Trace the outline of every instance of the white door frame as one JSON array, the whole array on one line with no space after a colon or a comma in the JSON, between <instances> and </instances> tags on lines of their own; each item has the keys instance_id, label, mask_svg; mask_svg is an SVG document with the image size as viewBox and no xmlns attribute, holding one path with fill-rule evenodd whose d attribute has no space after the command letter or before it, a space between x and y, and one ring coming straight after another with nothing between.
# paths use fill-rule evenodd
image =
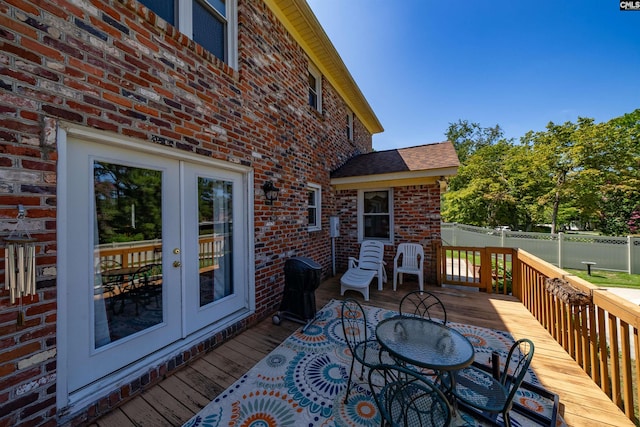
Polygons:
<instances>
[{"instance_id":1,"label":"white door frame","mask_svg":"<svg viewBox=\"0 0 640 427\"><path fill-rule=\"evenodd\" d=\"M247 167L185 152L151 143L60 121L57 133L58 162L57 181L58 191L57 218L58 254L57 275L57 407L72 413L118 387L124 385L186 349L202 341L213 333L227 327L252 314L255 310L255 269L253 187L253 170ZM65 259L68 249L68 243L65 236L68 231L68 198L66 192L68 181L66 170L68 166L68 138L74 138L157 155L190 162L213 168L219 168L242 173L244 178L246 215L244 224L245 234L246 262L243 267L246 279L246 294L248 298L246 309L235 313L227 319L204 328L167 346L160 352L151 354L113 374L92 383L72 394L69 390L68 376L69 344L67 336L69 303L67 295L69 291L67 283L69 278Z\"/></svg>"}]
</instances>

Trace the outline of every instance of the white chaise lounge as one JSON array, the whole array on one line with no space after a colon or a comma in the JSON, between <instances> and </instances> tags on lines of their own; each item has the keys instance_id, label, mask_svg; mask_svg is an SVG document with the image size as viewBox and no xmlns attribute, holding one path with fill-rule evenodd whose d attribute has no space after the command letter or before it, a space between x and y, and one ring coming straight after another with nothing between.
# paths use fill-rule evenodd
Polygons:
<instances>
[{"instance_id":1,"label":"white chaise lounge","mask_svg":"<svg viewBox=\"0 0 640 427\"><path fill-rule=\"evenodd\" d=\"M378 290L383 290L383 283L387 282L386 272L384 267L385 263L383 259L384 253L384 246L380 241L366 240L361 245L359 258L349 257L349 268L341 278L341 296L347 290L353 290L361 293L364 297L365 301L369 301L369 286L374 277L378 277Z\"/></svg>"}]
</instances>

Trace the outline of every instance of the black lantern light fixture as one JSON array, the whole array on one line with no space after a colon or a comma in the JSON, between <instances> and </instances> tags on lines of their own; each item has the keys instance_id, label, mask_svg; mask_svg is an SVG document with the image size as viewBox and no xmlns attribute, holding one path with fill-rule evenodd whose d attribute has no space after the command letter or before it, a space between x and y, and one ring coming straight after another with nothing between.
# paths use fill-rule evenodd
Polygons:
<instances>
[{"instance_id":1,"label":"black lantern light fixture","mask_svg":"<svg viewBox=\"0 0 640 427\"><path fill-rule=\"evenodd\" d=\"M273 201L277 200L280 189L276 188L273 183L272 181L267 181L263 184L262 188L265 196L266 201L265 204L269 205L273 205Z\"/></svg>"}]
</instances>

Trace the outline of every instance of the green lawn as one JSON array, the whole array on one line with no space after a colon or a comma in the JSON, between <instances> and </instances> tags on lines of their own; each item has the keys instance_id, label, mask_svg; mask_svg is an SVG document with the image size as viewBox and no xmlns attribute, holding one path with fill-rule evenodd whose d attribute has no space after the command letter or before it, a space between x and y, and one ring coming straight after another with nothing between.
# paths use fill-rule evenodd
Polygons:
<instances>
[{"instance_id":1,"label":"green lawn","mask_svg":"<svg viewBox=\"0 0 640 427\"><path fill-rule=\"evenodd\" d=\"M590 277L585 270L563 269L566 271L588 281L593 284L599 286L635 288L640 289L640 275L635 274L631 275L626 273L600 270L594 269L592 268Z\"/></svg>"}]
</instances>

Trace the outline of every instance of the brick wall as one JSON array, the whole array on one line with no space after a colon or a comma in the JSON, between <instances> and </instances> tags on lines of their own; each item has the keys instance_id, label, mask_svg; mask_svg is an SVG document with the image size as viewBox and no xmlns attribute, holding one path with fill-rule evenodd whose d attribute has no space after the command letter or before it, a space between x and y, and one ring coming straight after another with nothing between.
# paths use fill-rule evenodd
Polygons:
<instances>
[{"instance_id":1,"label":"brick wall","mask_svg":"<svg viewBox=\"0 0 640 427\"><path fill-rule=\"evenodd\" d=\"M440 189L438 184L397 187L393 187L394 231L394 245L385 245L384 257L389 282L386 286L392 286L393 270L393 260L399 243L421 243L425 251L424 274L425 282L432 285L436 285L436 253L434 244L441 240L440 221ZM357 190L342 190L337 193L337 211L340 218L341 236L336 239L336 271L345 271L348 267L348 256L358 257L360 247L357 230Z\"/></svg>"},{"instance_id":2,"label":"brick wall","mask_svg":"<svg viewBox=\"0 0 640 427\"><path fill-rule=\"evenodd\" d=\"M56 425L56 324L57 310L56 181L57 153L55 130L60 120L252 167L255 178L256 315L150 369L117 390L108 390L68 422L75 425L105 412L174 369L278 308L283 284L283 261L293 255L309 256L322 264L325 275L331 268L328 216L336 211L336 201L329 184L329 172L357 153L371 151L371 135L355 117L355 142L348 142L345 133L347 107L328 82L323 80L323 115L307 106L307 57L261 0L239 0L239 70L231 69L133 0L73 1L12 0L0 4L0 237L7 235L14 225L18 203L28 208L26 225L37 242L37 295L12 306L4 287L4 264L0 261L0 425ZM306 182L323 185L323 230L309 233L306 226ZM260 187L268 178L283 190L274 206L265 206ZM17 325L18 310L24 310L25 324Z\"/></svg>"}]
</instances>

